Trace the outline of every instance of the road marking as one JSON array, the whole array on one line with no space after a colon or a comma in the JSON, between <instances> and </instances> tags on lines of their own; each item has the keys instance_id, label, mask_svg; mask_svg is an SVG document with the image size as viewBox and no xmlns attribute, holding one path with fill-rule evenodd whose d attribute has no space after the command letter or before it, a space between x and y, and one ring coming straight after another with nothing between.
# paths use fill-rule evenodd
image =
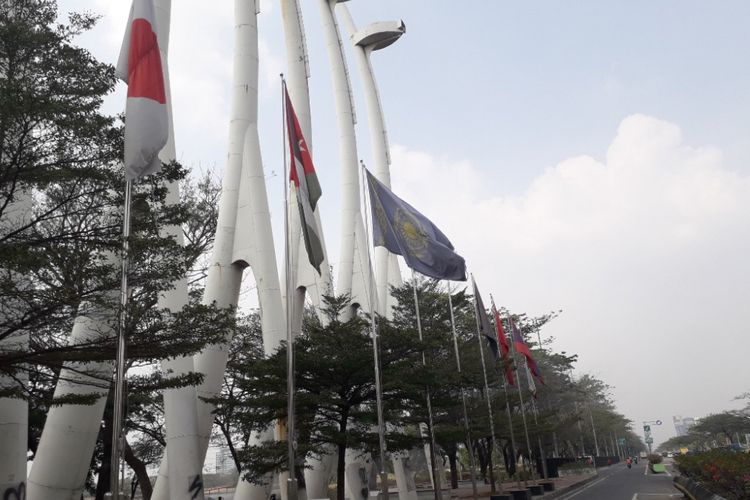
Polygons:
<instances>
[{"instance_id":1,"label":"road marking","mask_svg":"<svg viewBox=\"0 0 750 500\"><path fill-rule=\"evenodd\" d=\"M648 471L649 469L648 465L647 465L644 470L644 476L647 476L648 475Z\"/></svg>"},{"instance_id":2,"label":"road marking","mask_svg":"<svg viewBox=\"0 0 750 500\"><path fill-rule=\"evenodd\" d=\"M632 496L631 500L637 500L638 494L639 493L634 493L633 498Z\"/></svg>"},{"instance_id":3,"label":"road marking","mask_svg":"<svg viewBox=\"0 0 750 500\"><path fill-rule=\"evenodd\" d=\"M588 489L605 480L608 477L604 477L602 478L597 480L590 483L579 490L567 496L561 498L561 500L568 500L578 495L584 491Z\"/></svg>"}]
</instances>

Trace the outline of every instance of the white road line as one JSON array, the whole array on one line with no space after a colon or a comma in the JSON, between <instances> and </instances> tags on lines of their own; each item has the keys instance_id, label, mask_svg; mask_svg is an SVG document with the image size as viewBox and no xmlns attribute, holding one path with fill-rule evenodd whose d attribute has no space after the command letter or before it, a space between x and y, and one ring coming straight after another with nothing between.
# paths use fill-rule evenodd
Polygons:
<instances>
[{"instance_id":1,"label":"white road line","mask_svg":"<svg viewBox=\"0 0 750 500\"><path fill-rule=\"evenodd\" d=\"M632 496L631 500L637 500L638 494L639 493L634 493L633 498Z\"/></svg>"},{"instance_id":2,"label":"white road line","mask_svg":"<svg viewBox=\"0 0 750 500\"><path fill-rule=\"evenodd\" d=\"M567 496L561 498L560 500L568 500L578 495L584 491L588 489L605 480L607 478L605 477L602 478L597 480L590 483L579 490Z\"/></svg>"},{"instance_id":3,"label":"white road line","mask_svg":"<svg viewBox=\"0 0 750 500\"><path fill-rule=\"evenodd\" d=\"M649 468L647 464L644 470L644 476L647 476L648 474L648 470Z\"/></svg>"}]
</instances>

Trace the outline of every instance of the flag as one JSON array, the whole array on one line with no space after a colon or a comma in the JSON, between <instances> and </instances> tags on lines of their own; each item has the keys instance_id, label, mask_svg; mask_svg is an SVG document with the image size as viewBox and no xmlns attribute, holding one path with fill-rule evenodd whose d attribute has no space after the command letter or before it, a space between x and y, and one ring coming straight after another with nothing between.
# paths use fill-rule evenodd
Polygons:
<instances>
[{"instance_id":1,"label":"flag","mask_svg":"<svg viewBox=\"0 0 750 500\"><path fill-rule=\"evenodd\" d=\"M169 132L165 85L161 58L158 41L153 0L133 0L128 23L116 70L116 76L128 84L126 107L124 151L124 163L126 180L134 180L160 170L162 164L157 156L168 140Z\"/></svg>"},{"instance_id":2,"label":"flag","mask_svg":"<svg viewBox=\"0 0 750 500\"><path fill-rule=\"evenodd\" d=\"M472 280L474 292L475 304L475 315L478 326L487 343L489 348L493 355L496 362L499 358L498 345L493 333L492 328L476 284L472 275Z\"/></svg>"},{"instance_id":3,"label":"flag","mask_svg":"<svg viewBox=\"0 0 750 500\"><path fill-rule=\"evenodd\" d=\"M466 277L465 260L454 251L454 247L445 235L428 219L410 205L398 197L366 170L371 204L374 246L383 246L390 252L403 256L407 265L412 269L432 278L465 281Z\"/></svg>"},{"instance_id":4,"label":"flag","mask_svg":"<svg viewBox=\"0 0 750 500\"><path fill-rule=\"evenodd\" d=\"M510 322L515 350L520 353L525 357L527 367L532 375L544 385L544 381L541 372L533 358L529 349L523 338L521 332L511 319ZM528 379L531 381L531 377ZM530 387L532 383L530 381Z\"/></svg>"},{"instance_id":5,"label":"flag","mask_svg":"<svg viewBox=\"0 0 750 500\"><path fill-rule=\"evenodd\" d=\"M309 150L303 136L301 128L285 84L286 120L289 146L290 150L290 176L289 181L294 185L296 193L304 242L310 264L321 274L320 266L324 259L321 231L314 214L317 203L322 193Z\"/></svg>"},{"instance_id":6,"label":"flag","mask_svg":"<svg viewBox=\"0 0 750 500\"><path fill-rule=\"evenodd\" d=\"M506 380L509 385L514 386L514 381L513 372L510 363L509 353L510 349L502 324L500 316L493 302L492 306L498 340L500 347Z\"/></svg>"}]
</instances>

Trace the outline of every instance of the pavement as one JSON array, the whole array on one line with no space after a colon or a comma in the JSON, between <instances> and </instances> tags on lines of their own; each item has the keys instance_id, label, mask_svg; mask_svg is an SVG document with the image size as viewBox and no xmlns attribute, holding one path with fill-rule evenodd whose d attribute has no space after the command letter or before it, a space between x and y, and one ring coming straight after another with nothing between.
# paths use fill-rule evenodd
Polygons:
<instances>
[{"instance_id":1,"label":"pavement","mask_svg":"<svg viewBox=\"0 0 750 500\"><path fill-rule=\"evenodd\" d=\"M579 475L551 479L555 484L555 490L532 498L539 499L577 500L673 500L684 496L674 488L672 481L674 473L671 460L666 462L667 473L661 474L654 474L649 471L645 461L640 461L629 470L623 462L612 466L598 468L596 474ZM461 481L458 489L443 490L443 499L469 499L474 497L470 481ZM490 486L478 483L478 499L490 499ZM433 490L418 490L418 500L430 500L434 498ZM516 488L515 481L502 484L504 491Z\"/></svg>"},{"instance_id":2,"label":"pavement","mask_svg":"<svg viewBox=\"0 0 750 500\"><path fill-rule=\"evenodd\" d=\"M597 478L597 474L586 474L548 479L555 483L555 491L549 492L542 496L534 496L535 499L546 499L559 498L560 495L580 487ZM443 499L469 499L473 498L473 492L470 481L459 481L459 488L450 490L446 489L443 490ZM490 486L480 482L477 484L478 496L479 499L489 499L491 494ZM418 490L418 500L430 500L434 498L433 490ZM517 482L506 482L502 484L502 491L498 487L498 494L504 491L517 488ZM533 481L528 481L528 485L537 484ZM525 484L521 481L521 488Z\"/></svg>"}]
</instances>

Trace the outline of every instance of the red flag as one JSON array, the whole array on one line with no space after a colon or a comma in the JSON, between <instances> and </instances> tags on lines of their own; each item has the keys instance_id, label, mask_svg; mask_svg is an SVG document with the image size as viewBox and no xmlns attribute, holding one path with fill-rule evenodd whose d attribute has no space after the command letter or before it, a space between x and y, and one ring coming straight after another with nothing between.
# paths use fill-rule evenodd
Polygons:
<instances>
[{"instance_id":1,"label":"red flag","mask_svg":"<svg viewBox=\"0 0 750 500\"><path fill-rule=\"evenodd\" d=\"M319 274L321 273L320 266L325 257L322 242L322 233L313 212L322 193L310 154L285 84L286 121L288 140L290 151L290 181L293 185L296 192L302 232L309 261Z\"/></svg>"},{"instance_id":2,"label":"red flag","mask_svg":"<svg viewBox=\"0 0 750 500\"><path fill-rule=\"evenodd\" d=\"M501 348L502 360L506 379L509 385L514 386L514 380L512 368L510 364L510 359L509 354L510 348L503 328L501 319L497 310L493 302L493 312L497 333L498 342Z\"/></svg>"},{"instance_id":3,"label":"red flag","mask_svg":"<svg viewBox=\"0 0 750 500\"><path fill-rule=\"evenodd\" d=\"M169 133L164 77L156 27L153 0L134 0L132 4L128 24L116 70L116 76L128 84L126 109L124 159L125 175L129 181L161 170L161 162L157 156L167 142Z\"/></svg>"}]
</instances>

